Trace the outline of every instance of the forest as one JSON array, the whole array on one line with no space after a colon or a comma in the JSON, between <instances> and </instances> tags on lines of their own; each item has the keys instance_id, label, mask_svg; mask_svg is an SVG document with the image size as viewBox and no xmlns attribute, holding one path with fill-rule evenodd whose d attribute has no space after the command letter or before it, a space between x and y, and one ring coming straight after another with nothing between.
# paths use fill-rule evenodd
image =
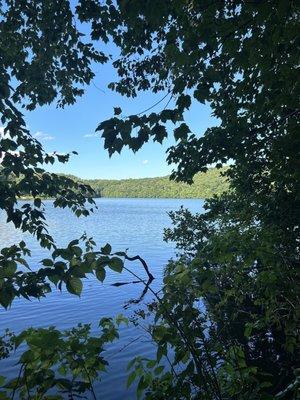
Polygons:
<instances>
[{"instance_id":1,"label":"forest","mask_svg":"<svg viewBox=\"0 0 300 400\"><path fill-rule=\"evenodd\" d=\"M22 318L12 320L14 329L3 329L0 335L0 399L69 400L86 398L95 400L103 397L98 385L109 374L110 358L107 347L120 340L124 326L141 327L154 348L152 356L137 350L123 367L127 382L122 392L124 399L132 388L136 399L157 400L297 400L300 388L299 347L299 266L300 262L299 127L299 2L292 0L256 1L232 0L73 0L5 0L0 2L0 111L3 133L0 138L1 174L0 187L1 233L13 228L15 233L0 248L0 303L2 315L10 315L21 300L25 310L34 304L38 309L26 329L18 329ZM105 89L117 97L109 115L101 114L94 128L101 144L110 157L128 151L135 153L155 142L162 144L171 137L173 144L166 150L165 161L174 167L170 177L136 181L82 181L49 171L53 162L66 163L75 152L69 139L70 152L46 151L43 143L32 133L27 116L55 105L66 116L68 107L83 105L87 88L97 82L97 71L105 75L109 69L113 77ZM163 197L183 191L188 198L199 190L207 199L200 213L183 208L169 212L172 224L165 232L164 239L176 248L176 255L163 265L161 287L156 287L157 277L142 255L153 251L147 240L143 241L142 254L130 254L127 248L115 249L110 243L110 237L100 244L85 230L69 241L59 239L49 228L47 208L69 210L79 224L88 215L95 215L94 189L101 195L135 193L152 196L148 182ZM95 300L102 312L88 321L61 330L58 317L55 322L38 326L44 301L58 293L58 303L65 295L70 303L79 297L77 310L88 311L81 296L90 290L89 282L96 282L99 297L112 274L126 274L143 288L138 298L132 302L137 308L134 319L109 313L103 302ZM209 106L214 122L207 128L198 130L189 118L195 107ZM156 96L157 101L140 113L139 98L144 92ZM109 399L115 400L118 383L112 375ZM131 112L119 105L124 98L131 102ZM17 360L11 369L4 368L5 362L16 356ZM68 231L67 219L60 219L58 229ZM18 201L25 192L31 200ZM225 168L223 177L218 176L220 168ZM44 198L53 199L46 206ZM140 239L137 225L136 242ZM110 301L111 290L105 300Z\"/></svg>"},{"instance_id":2,"label":"forest","mask_svg":"<svg viewBox=\"0 0 300 400\"><path fill-rule=\"evenodd\" d=\"M229 187L225 177L222 174L226 168L222 170L214 169L210 169L205 173L199 173L195 175L193 185L181 182L175 182L169 179L169 176L153 178L112 180L98 179L80 179L71 175L67 175L72 179L90 186L95 191L95 197L122 198L198 198L203 199L212 197L215 195L219 195Z\"/></svg>"}]
</instances>

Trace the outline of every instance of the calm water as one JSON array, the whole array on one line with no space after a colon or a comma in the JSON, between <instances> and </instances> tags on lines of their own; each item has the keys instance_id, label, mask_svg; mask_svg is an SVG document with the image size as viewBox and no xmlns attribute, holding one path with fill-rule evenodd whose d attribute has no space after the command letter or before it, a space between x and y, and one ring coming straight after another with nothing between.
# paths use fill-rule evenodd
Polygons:
<instances>
[{"instance_id":1,"label":"calm water","mask_svg":"<svg viewBox=\"0 0 300 400\"><path fill-rule=\"evenodd\" d=\"M128 255L133 256L138 254L146 260L155 278L152 287L157 290L160 286L162 274L165 264L175 254L174 245L163 242L163 229L171 225L167 212L178 209L182 205L195 212L202 210L203 200L165 199L97 199L98 210L92 215L86 218L76 218L67 210L53 209L51 200L45 201L47 219L50 231L61 245L81 236L83 232L94 237L97 245L101 246L108 242L112 245L114 251L121 251L128 248ZM115 282L132 281L134 278L125 272L120 275L111 271L103 284L92 278L84 282L84 290L80 299L65 292L60 293L56 289L44 299L29 301L19 299L14 302L11 309L7 311L0 308L0 334L6 327L17 332L30 326L41 327L53 325L63 329L70 328L80 322L96 324L104 316L114 316L121 313L131 317L135 309L134 305L124 311L124 304L128 301L139 297L143 289L142 284L131 284L118 287L110 286ZM153 349L149 339L141 328L130 326L121 330L120 339L108 348L104 357L110 362L109 373L102 376L101 381L95 386L100 398L108 400L134 399L134 390L127 391L125 386L127 377L126 368L128 361L138 355L151 357ZM17 242L24 239L32 251L31 266L47 255L47 251L41 250L34 239L13 230L11 224L6 224L4 214L0 214L0 248ZM0 361L0 374L10 375L16 371L17 354L8 360ZM129 263L126 265L143 277L146 277L139 263ZM145 301L152 300L151 294L146 294ZM134 338L139 339L130 345Z\"/></svg>"}]
</instances>

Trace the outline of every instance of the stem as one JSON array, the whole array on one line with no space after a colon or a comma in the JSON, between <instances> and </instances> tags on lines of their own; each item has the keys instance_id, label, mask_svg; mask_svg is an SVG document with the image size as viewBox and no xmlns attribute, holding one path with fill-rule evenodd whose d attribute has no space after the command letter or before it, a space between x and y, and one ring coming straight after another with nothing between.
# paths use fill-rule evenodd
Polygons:
<instances>
[{"instance_id":1,"label":"stem","mask_svg":"<svg viewBox=\"0 0 300 400\"><path fill-rule=\"evenodd\" d=\"M147 264L144 259L142 259L139 255L132 257L128 257L130 256L125 255L125 259L131 261L139 260L142 264L148 276L150 283L154 280L154 276L151 273ZM139 277L135 276L139 279L141 278Z\"/></svg>"},{"instance_id":2,"label":"stem","mask_svg":"<svg viewBox=\"0 0 300 400\"><path fill-rule=\"evenodd\" d=\"M31 399L30 393L27 381L27 375L26 366L25 364L24 372L25 384L27 392L28 398L29 399Z\"/></svg>"},{"instance_id":3,"label":"stem","mask_svg":"<svg viewBox=\"0 0 300 400\"><path fill-rule=\"evenodd\" d=\"M82 360L82 364L87 376L90 386L90 390L93 396L93 399L96 400L97 400L97 398L93 387L93 383L92 382L89 374L84 362L84 360Z\"/></svg>"},{"instance_id":4,"label":"stem","mask_svg":"<svg viewBox=\"0 0 300 400\"><path fill-rule=\"evenodd\" d=\"M199 374L203 379L203 383L206 391L209 393L209 388L208 384L205 379L206 372L202 370L201 360L199 358L197 354L197 351L191 343L190 343L183 330L176 320L169 311L170 310L165 309L166 319L169 319L171 323L176 328L180 335L184 343L189 350L194 360L196 368ZM149 282L147 283L143 280L136 274L129 269L125 267L123 268L126 270L138 279L145 285L147 285L149 290L155 297L159 303L163 306L165 306L164 305L161 300L154 291L149 285ZM212 387L214 393L215 389L216 388Z\"/></svg>"},{"instance_id":5,"label":"stem","mask_svg":"<svg viewBox=\"0 0 300 400\"><path fill-rule=\"evenodd\" d=\"M22 366L20 368L16 384L13 390L11 399L13 400L15 395L16 390L17 390L21 375L22 371L24 367L23 363Z\"/></svg>"}]
</instances>

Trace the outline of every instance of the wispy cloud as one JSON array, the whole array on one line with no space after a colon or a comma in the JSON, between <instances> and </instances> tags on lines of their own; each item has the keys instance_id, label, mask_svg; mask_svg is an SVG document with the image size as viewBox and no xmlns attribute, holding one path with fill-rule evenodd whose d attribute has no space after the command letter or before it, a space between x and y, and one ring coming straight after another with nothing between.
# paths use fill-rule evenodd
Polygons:
<instances>
[{"instance_id":1,"label":"wispy cloud","mask_svg":"<svg viewBox=\"0 0 300 400\"><path fill-rule=\"evenodd\" d=\"M95 137L99 136L95 133L87 133L89 134L86 134L82 137L88 138Z\"/></svg>"},{"instance_id":2,"label":"wispy cloud","mask_svg":"<svg viewBox=\"0 0 300 400\"><path fill-rule=\"evenodd\" d=\"M55 137L45 133L41 131L37 131L34 135L34 137L38 140L43 141L47 141L54 140Z\"/></svg>"},{"instance_id":3,"label":"wispy cloud","mask_svg":"<svg viewBox=\"0 0 300 400\"><path fill-rule=\"evenodd\" d=\"M143 160L142 163L144 165L145 165L149 164L149 160L145 159L147 160Z\"/></svg>"}]
</instances>

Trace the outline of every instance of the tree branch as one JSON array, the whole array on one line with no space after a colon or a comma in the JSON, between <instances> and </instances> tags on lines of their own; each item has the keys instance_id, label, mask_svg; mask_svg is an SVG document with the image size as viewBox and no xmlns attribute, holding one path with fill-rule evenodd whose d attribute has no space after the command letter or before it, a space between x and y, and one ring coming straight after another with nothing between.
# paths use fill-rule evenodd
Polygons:
<instances>
[{"instance_id":1,"label":"tree branch","mask_svg":"<svg viewBox=\"0 0 300 400\"><path fill-rule=\"evenodd\" d=\"M143 266L146 272L149 279L149 283L153 281L154 279L154 277L149 270L149 268L147 264L144 259L142 259L139 255L132 257L128 257L130 256L125 255L125 259L130 261L134 261L139 260Z\"/></svg>"}]
</instances>

